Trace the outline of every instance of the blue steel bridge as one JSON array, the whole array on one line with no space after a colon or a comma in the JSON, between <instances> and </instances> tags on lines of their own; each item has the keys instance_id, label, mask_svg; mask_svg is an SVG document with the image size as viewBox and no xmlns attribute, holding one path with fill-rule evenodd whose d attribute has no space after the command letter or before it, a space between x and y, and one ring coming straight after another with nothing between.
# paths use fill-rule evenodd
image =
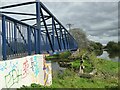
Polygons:
<instances>
[{"instance_id":1,"label":"blue steel bridge","mask_svg":"<svg viewBox=\"0 0 120 90\"><path fill-rule=\"evenodd\" d=\"M52 54L58 52L63 52L67 50L75 50L79 47L78 46L75 40L63 25L59 21L45 6L42 2L39 2L35 1L33 2L28 2L17 4L5 6L0 7L0 23L1 21L0 30L0 56L1 60L6 60L12 57L13 58L15 58L21 56L25 56L35 54L48 53ZM19 11L15 11L7 10L12 8L14 8L13 9L17 7L18 10L23 9L24 9L23 6L26 7L29 5L34 5L35 11L35 13L31 12L31 13L24 12L24 13ZM21 16L23 18L19 20L17 17L17 19L13 17L12 16ZM36 22L33 24L27 23L31 21L32 21ZM30 17L28 19L28 16L32 16ZM28 9L29 11L29 8ZM60 13L60 10L59 11Z\"/></svg>"}]
</instances>

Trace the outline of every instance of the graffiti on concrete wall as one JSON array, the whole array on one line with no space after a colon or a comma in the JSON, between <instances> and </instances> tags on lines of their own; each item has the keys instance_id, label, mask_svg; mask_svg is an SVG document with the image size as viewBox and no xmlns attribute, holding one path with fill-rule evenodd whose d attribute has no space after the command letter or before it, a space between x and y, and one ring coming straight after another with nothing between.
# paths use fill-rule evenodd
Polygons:
<instances>
[{"instance_id":1,"label":"graffiti on concrete wall","mask_svg":"<svg viewBox=\"0 0 120 90\"><path fill-rule=\"evenodd\" d=\"M52 76L51 63L50 61L46 61L45 58L43 64L44 76L44 85L47 86L51 85L52 83Z\"/></svg>"},{"instance_id":2,"label":"graffiti on concrete wall","mask_svg":"<svg viewBox=\"0 0 120 90\"><path fill-rule=\"evenodd\" d=\"M33 71L35 76L37 77L40 71L39 68L39 63L36 56L32 59L31 58L32 62L31 60L32 68Z\"/></svg>"},{"instance_id":3,"label":"graffiti on concrete wall","mask_svg":"<svg viewBox=\"0 0 120 90\"><path fill-rule=\"evenodd\" d=\"M22 86L23 85L30 85L32 83L37 83L42 85L46 85L50 82L47 81L53 81L49 79L49 77L51 73L51 65L49 65L45 62L44 57L44 55L35 55L33 56L29 56L22 58L11 60L4 61L0 61L0 81L3 81L1 82L0 83L0 89L3 88L18 88ZM44 70L43 68L44 66Z\"/></svg>"},{"instance_id":4,"label":"graffiti on concrete wall","mask_svg":"<svg viewBox=\"0 0 120 90\"><path fill-rule=\"evenodd\" d=\"M40 68L39 70L40 67L39 62L36 56L34 58L30 58L31 62L31 69L33 73L31 73L32 78L32 82L39 83L39 79L36 78L38 77L39 78L40 77L39 72L40 74ZM41 65L41 67L42 67L42 66Z\"/></svg>"},{"instance_id":5,"label":"graffiti on concrete wall","mask_svg":"<svg viewBox=\"0 0 120 90\"><path fill-rule=\"evenodd\" d=\"M6 69L7 63L6 62L2 64L0 64L0 71L4 71Z\"/></svg>"},{"instance_id":6,"label":"graffiti on concrete wall","mask_svg":"<svg viewBox=\"0 0 120 90\"><path fill-rule=\"evenodd\" d=\"M29 64L27 58L24 63L23 61L23 75L22 73L23 78L27 77L27 76L29 72Z\"/></svg>"},{"instance_id":7,"label":"graffiti on concrete wall","mask_svg":"<svg viewBox=\"0 0 120 90\"><path fill-rule=\"evenodd\" d=\"M15 69L11 70L7 75L5 75L4 79L5 77L5 82L6 88L10 88L11 87L16 83L18 83L21 78L22 74L20 73L19 69Z\"/></svg>"}]
</instances>

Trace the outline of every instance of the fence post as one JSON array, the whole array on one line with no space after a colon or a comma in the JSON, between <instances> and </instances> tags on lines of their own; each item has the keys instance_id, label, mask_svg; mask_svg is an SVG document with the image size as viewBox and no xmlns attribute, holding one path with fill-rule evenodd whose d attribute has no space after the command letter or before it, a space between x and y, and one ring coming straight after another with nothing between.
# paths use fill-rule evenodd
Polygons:
<instances>
[{"instance_id":1,"label":"fence post","mask_svg":"<svg viewBox=\"0 0 120 90\"><path fill-rule=\"evenodd\" d=\"M2 50L3 60L6 60L7 58L7 56L6 49L7 51L6 46L6 27L5 23L6 25L5 21L6 19L4 15L2 15Z\"/></svg>"}]
</instances>

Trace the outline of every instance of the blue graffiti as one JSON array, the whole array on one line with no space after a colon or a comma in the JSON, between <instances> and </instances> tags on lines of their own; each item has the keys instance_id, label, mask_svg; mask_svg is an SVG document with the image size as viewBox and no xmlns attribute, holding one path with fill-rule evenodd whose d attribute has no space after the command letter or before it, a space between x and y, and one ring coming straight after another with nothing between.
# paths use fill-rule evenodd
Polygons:
<instances>
[{"instance_id":1,"label":"blue graffiti","mask_svg":"<svg viewBox=\"0 0 120 90\"><path fill-rule=\"evenodd\" d=\"M9 64L6 62L2 63L4 64L0 64L0 71L5 71L8 67L9 69L10 67L11 71L16 68L17 68L18 64L18 62L14 63L10 62Z\"/></svg>"},{"instance_id":2,"label":"blue graffiti","mask_svg":"<svg viewBox=\"0 0 120 90\"><path fill-rule=\"evenodd\" d=\"M17 63L10 62L10 65L11 71L17 68L18 64L18 61L15 62Z\"/></svg>"},{"instance_id":3,"label":"blue graffiti","mask_svg":"<svg viewBox=\"0 0 120 90\"><path fill-rule=\"evenodd\" d=\"M0 70L3 71L7 69L7 63L5 61L5 63L1 65L0 63Z\"/></svg>"},{"instance_id":4,"label":"blue graffiti","mask_svg":"<svg viewBox=\"0 0 120 90\"><path fill-rule=\"evenodd\" d=\"M31 66L33 73L34 71L35 76L37 77L40 71L39 68L39 64L36 56L35 55L32 61L31 59L31 64L32 68Z\"/></svg>"}]
</instances>

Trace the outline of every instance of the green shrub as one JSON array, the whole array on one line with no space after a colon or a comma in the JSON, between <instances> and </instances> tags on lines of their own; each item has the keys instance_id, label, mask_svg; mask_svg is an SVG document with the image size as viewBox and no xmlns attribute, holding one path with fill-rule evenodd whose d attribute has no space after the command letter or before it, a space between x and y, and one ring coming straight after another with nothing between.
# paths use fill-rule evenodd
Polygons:
<instances>
[{"instance_id":1,"label":"green shrub","mask_svg":"<svg viewBox=\"0 0 120 90\"><path fill-rule=\"evenodd\" d=\"M69 51L64 51L66 52L62 52L58 54L51 55L46 57L46 60L57 59L68 59L68 58L71 54L71 52Z\"/></svg>"},{"instance_id":2,"label":"green shrub","mask_svg":"<svg viewBox=\"0 0 120 90\"><path fill-rule=\"evenodd\" d=\"M76 60L72 62L71 63L71 67L75 70L79 70L80 64L80 60Z\"/></svg>"},{"instance_id":3,"label":"green shrub","mask_svg":"<svg viewBox=\"0 0 120 90\"><path fill-rule=\"evenodd\" d=\"M45 57L46 60L57 59L59 59L59 54L55 54L53 55L52 55Z\"/></svg>"},{"instance_id":4,"label":"green shrub","mask_svg":"<svg viewBox=\"0 0 120 90\"><path fill-rule=\"evenodd\" d=\"M84 71L84 72L89 73L93 70L93 68L92 64L85 60L83 64L85 66Z\"/></svg>"},{"instance_id":5,"label":"green shrub","mask_svg":"<svg viewBox=\"0 0 120 90\"><path fill-rule=\"evenodd\" d=\"M63 52L59 54L59 58L61 59L65 59L69 57L71 54L71 52L69 51L65 51L67 52Z\"/></svg>"}]
</instances>

